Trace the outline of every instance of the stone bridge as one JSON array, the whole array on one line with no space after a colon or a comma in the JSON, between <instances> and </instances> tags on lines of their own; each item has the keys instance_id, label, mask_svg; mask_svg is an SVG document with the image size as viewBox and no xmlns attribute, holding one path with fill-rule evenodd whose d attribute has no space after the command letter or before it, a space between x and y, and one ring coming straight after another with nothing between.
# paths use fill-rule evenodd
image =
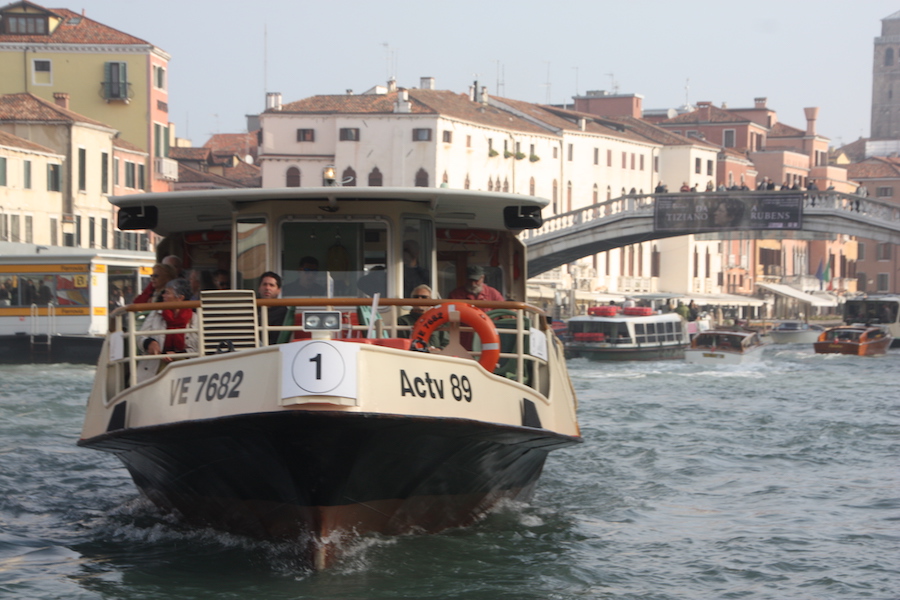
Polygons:
<instances>
[{"instance_id":1,"label":"stone bridge","mask_svg":"<svg viewBox=\"0 0 900 600\"><path fill-rule=\"evenodd\" d=\"M885 242L900 243L900 205L870 198L832 191L817 192L769 191L735 191L637 195L628 195L548 218L540 229L524 231L520 236L528 248L528 276L532 277L585 256L640 242L695 233L710 233L710 227L682 228L676 231L661 229L656 226L657 201L663 199L707 204L732 199L742 202L758 202L767 198L792 200L802 206L802 226L798 231L851 235ZM745 236L768 237L777 229L751 229L739 227L733 229L717 228L716 233L739 231Z\"/></svg>"}]
</instances>

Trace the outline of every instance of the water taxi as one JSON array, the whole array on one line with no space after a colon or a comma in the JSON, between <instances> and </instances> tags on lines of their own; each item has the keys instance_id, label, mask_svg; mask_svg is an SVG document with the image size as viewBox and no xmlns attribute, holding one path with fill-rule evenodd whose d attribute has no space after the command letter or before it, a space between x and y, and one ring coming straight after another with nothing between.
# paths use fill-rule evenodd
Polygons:
<instances>
[{"instance_id":1,"label":"water taxi","mask_svg":"<svg viewBox=\"0 0 900 600\"><path fill-rule=\"evenodd\" d=\"M433 532L473 523L503 499L527 499L537 482L549 451L581 442L574 395L562 348L543 311L526 303L526 250L516 233L539 226L546 200L522 195L425 188L337 187L217 190L114 197L121 229L151 229L164 237L160 252L180 255L188 268L199 260L190 241L205 240L205 256L229 256L233 290L203 290L200 300L125 306L114 314L115 326L102 351L79 445L115 454L125 464L138 488L158 506L179 512L189 522L253 536L295 540L312 569L327 568L340 554L346 540L367 533ZM144 363L161 357L140 354L142 335L182 334L197 341L148 374ZM444 297L457 298L474 266L505 300L409 298L422 282ZM141 331L136 317L144 311L170 309L195 309L197 318L179 329ZM283 276L282 298L258 299L254 291L269 270ZM450 342L442 349L431 345L432 334L446 327ZM426 309L419 319L401 320L410 305Z\"/></svg>"},{"instance_id":2,"label":"water taxi","mask_svg":"<svg viewBox=\"0 0 900 600\"><path fill-rule=\"evenodd\" d=\"M692 339L690 347L685 350L685 359L687 363L706 365L723 365L741 364L760 360L764 344L757 332L748 330L715 329L700 333Z\"/></svg>"},{"instance_id":3,"label":"water taxi","mask_svg":"<svg viewBox=\"0 0 900 600\"><path fill-rule=\"evenodd\" d=\"M96 364L107 332L110 312L134 296L134 290L140 290L150 273L154 260L152 253L123 250L52 247L23 243L0 242L0 363L58 362Z\"/></svg>"},{"instance_id":4,"label":"water taxi","mask_svg":"<svg viewBox=\"0 0 900 600\"><path fill-rule=\"evenodd\" d=\"M785 321L772 328L767 334L773 344L809 344L817 341L824 328L817 325L813 325L800 321Z\"/></svg>"},{"instance_id":5,"label":"water taxi","mask_svg":"<svg viewBox=\"0 0 900 600\"><path fill-rule=\"evenodd\" d=\"M819 354L844 354L862 356L885 355L894 338L886 326L856 324L830 328L824 331L814 345L815 352Z\"/></svg>"},{"instance_id":6,"label":"water taxi","mask_svg":"<svg viewBox=\"0 0 900 600\"><path fill-rule=\"evenodd\" d=\"M676 313L655 314L650 307L620 307L613 304L588 308L588 315L572 317L568 322L568 332L566 342L566 354L571 357L584 357L595 360L644 360L681 359L690 341L684 319Z\"/></svg>"}]
</instances>

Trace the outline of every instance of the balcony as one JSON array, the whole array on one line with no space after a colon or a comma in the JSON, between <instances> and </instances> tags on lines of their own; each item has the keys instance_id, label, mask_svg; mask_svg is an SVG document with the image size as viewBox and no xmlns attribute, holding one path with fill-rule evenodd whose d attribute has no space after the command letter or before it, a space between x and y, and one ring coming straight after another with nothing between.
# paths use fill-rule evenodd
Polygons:
<instances>
[{"instance_id":1,"label":"balcony","mask_svg":"<svg viewBox=\"0 0 900 600\"><path fill-rule=\"evenodd\" d=\"M154 171L156 178L175 182L178 181L178 162L175 160L163 157L158 157L154 159Z\"/></svg>"}]
</instances>

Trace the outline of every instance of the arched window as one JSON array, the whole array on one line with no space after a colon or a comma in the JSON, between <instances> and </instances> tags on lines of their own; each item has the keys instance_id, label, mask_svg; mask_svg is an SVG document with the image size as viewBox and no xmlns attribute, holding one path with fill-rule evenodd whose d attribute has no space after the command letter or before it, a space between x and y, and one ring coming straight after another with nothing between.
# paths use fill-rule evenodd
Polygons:
<instances>
[{"instance_id":1,"label":"arched window","mask_svg":"<svg viewBox=\"0 0 900 600\"><path fill-rule=\"evenodd\" d=\"M420 168L416 174L415 179L415 187L429 187L429 177L427 173L424 168Z\"/></svg>"},{"instance_id":2,"label":"arched window","mask_svg":"<svg viewBox=\"0 0 900 600\"><path fill-rule=\"evenodd\" d=\"M445 170L442 177L442 182L446 187L449 183L449 179L448 174Z\"/></svg>"},{"instance_id":3,"label":"arched window","mask_svg":"<svg viewBox=\"0 0 900 600\"><path fill-rule=\"evenodd\" d=\"M566 212L572 212L572 182L568 180L567 185L567 201Z\"/></svg>"},{"instance_id":4,"label":"arched window","mask_svg":"<svg viewBox=\"0 0 900 600\"><path fill-rule=\"evenodd\" d=\"M467 174L465 178L464 185L464 189L470 189L470 178L468 174Z\"/></svg>"},{"instance_id":5,"label":"arched window","mask_svg":"<svg viewBox=\"0 0 900 600\"><path fill-rule=\"evenodd\" d=\"M501 183L499 177L500 176L498 176L495 181L495 186L494 184L495 190L496 191L501 191Z\"/></svg>"},{"instance_id":6,"label":"arched window","mask_svg":"<svg viewBox=\"0 0 900 600\"><path fill-rule=\"evenodd\" d=\"M505 178L503 184L502 191L506 193L510 192L509 191L509 183L507 178Z\"/></svg>"},{"instance_id":7,"label":"arched window","mask_svg":"<svg viewBox=\"0 0 900 600\"><path fill-rule=\"evenodd\" d=\"M607 200L611 200L611 194L612 194L611 190L611 186L608 185L607 187L606 194L606 198Z\"/></svg>"},{"instance_id":8,"label":"arched window","mask_svg":"<svg viewBox=\"0 0 900 600\"><path fill-rule=\"evenodd\" d=\"M884 55L884 66L892 66L894 62L894 52L893 48L887 48Z\"/></svg>"},{"instance_id":9,"label":"arched window","mask_svg":"<svg viewBox=\"0 0 900 600\"><path fill-rule=\"evenodd\" d=\"M373 168L368 177L368 185L371 187L383 187L383 176L381 172L377 166Z\"/></svg>"},{"instance_id":10,"label":"arched window","mask_svg":"<svg viewBox=\"0 0 900 600\"><path fill-rule=\"evenodd\" d=\"M341 185L347 187L353 187L357 186L357 181L356 172L352 168L348 166L343 173L342 177L342 181Z\"/></svg>"},{"instance_id":11,"label":"arched window","mask_svg":"<svg viewBox=\"0 0 900 600\"><path fill-rule=\"evenodd\" d=\"M532 176L532 178L530 178L529 187L529 195L535 196L535 190L536 192L535 184L535 180Z\"/></svg>"},{"instance_id":12,"label":"arched window","mask_svg":"<svg viewBox=\"0 0 900 600\"><path fill-rule=\"evenodd\" d=\"M597 184L594 184L593 187L592 198L592 202L595 204L599 203L599 189Z\"/></svg>"},{"instance_id":13,"label":"arched window","mask_svg":"<svg viewBox=\"0 0 900 600\"><path fill-rule=\"evenodd\" d=\"M286 187L301 187L301 175L300 170L296 167L289 167L286 173Z\"/></svg>"},{"instance_id":14,"label":"arched window","mask_svg":"<svg viewBox=\"0 0 900 600\"><path fill-rule=\"evenodd\" d=\"M488 191L493 191L493 181L490 177L489 179L488 184Z\"/></svg>"}]
</instances>

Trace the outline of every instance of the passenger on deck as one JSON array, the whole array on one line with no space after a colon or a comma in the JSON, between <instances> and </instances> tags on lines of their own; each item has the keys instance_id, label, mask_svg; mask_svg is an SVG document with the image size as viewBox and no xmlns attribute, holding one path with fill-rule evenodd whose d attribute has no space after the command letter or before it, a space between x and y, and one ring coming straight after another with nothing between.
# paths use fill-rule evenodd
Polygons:
<instances>
[{"instance_id":1,"label":"passenger on deck","mask_svg":"<svg viewBox=\"0 0 900 600\"><path fill-rule=\"evenodd\" d=\"M213 273L212 277L215 287L211 289L220 289L224 290L231 289L230 274L227 270L222 269L218 269Z\"/></svg>"},{"instance_id":2,"label":"passenger on deck","mask_svg":"<svg viewBox=\"0 0 900 600\"><path fill-rule=\"evenodd\" d=\"M142 338L139 343L142 350L148 355L171 354L197 351L197 334L176 333L178 334L156 334ZM154 311L149 314L141 327L141 331L191 328L195 327L195 313L189 307L180 309L167 309ZM186 300L190 294L190 284L186 279L178 278L168 282L162 292L162 302L173 302ZM166 362L172 361L171 357L166 356L162 359Z\"/></svg>"},{"instance_id":3,"label":"passenger on deck","mask_svg":"<svg viewBox=\"0 0 900 600\"><path fill-rule=\"evenodd\" d=\"M134 304L160 301L165 287L168 283L176 278L177 274L173 266L161 263L158 263L153 266L150 281L141 294L134 299Z\"/></svg>"},{"instance_id":4,"label":"passenger on deck","mask_svg":"<svg viewBox=\"0 0 900 600\"><path fill-rule=\"evenodd\" d=\"M257 298L262 299L272 299L281 297L282 285L282 278L276 273L270 271L262 274L257 291ZM288 306L269 306L267 309L267 325L271 327L280 327L293 322L293 315ZM291 332L273 331L268 331L268 344L273 345L279 343L279 339L283 334L289 338Z\"/></svg>"},{"instance_id":5,"label":"passenger on deck","mask_svg":"<svg viewBox=\"0 0 900 600\"><path fill-rule=\"evenodd\" d=\"M447 297L451 299L504 301L504 299L501 293L494 288L484 283L485 274L484 269L480 266L475 265L467 267L467 280L466 284L455 289Z\"/></svg>"},{"instance_id":6,"label":"passenger on deck","mask_svg":"<svg viewBox=\"0 0 900 600\"><path fill-rule=\"evenodd\" d=\"M319 261L315 257L309 256L305 256L300 260L298 272L298 280L284 287L284 295L290 297L322 297L326 296L326 288L318 281Z\"/></svg>"},{"instance_id":7,"label":"passenger on deck","mask_svg":"<svg viewBox=\"0 0 900 600\"><path fill-rule=\"evenodd\" d=\"M422 306L414 306L408 314L400 316L397 321L397 325L406 325L413 326L421 315L425 312L428 307ZM442 330L437 330L431 336L429 342L430 346L436 348L444 348L449 342L449 332ZM432 299L432 289L426 284L421 284L412 290L411 299ZM407 338L411 337L411 331L399 331L397 335L402 338Z\"/></svg>"}]
</instances>

